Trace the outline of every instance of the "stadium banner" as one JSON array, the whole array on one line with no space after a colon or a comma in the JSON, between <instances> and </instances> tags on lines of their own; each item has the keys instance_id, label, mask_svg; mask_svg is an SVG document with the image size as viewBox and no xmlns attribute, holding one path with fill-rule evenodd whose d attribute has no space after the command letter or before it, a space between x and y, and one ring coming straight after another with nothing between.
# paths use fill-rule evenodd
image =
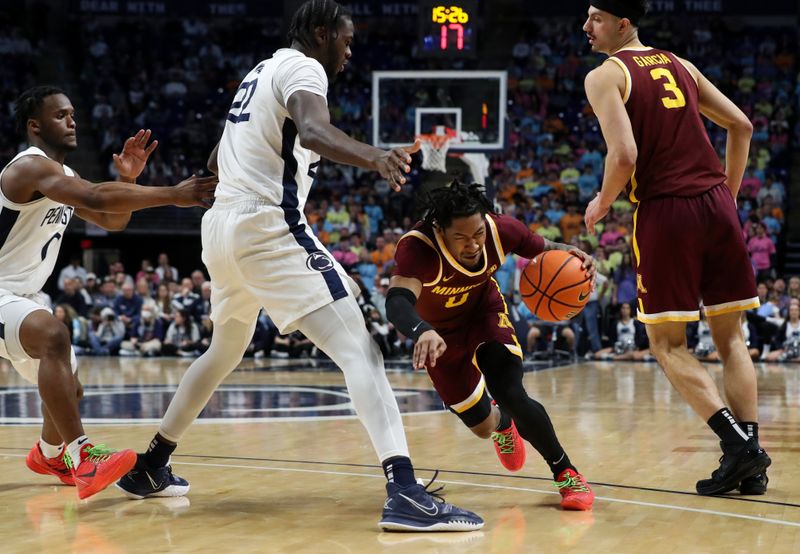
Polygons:
<instances>
[{"instance_id":1,"label":"stadium banner","mask_svg":"<svg viewBox=\"0 0 800 554\"><path fill-rule=\"evenodd\" d=\"M702 14L717 14L725 16L778 16L782 15L796 16L798 12L797 0L771 0L767 2L754 2L750 0L650 0L650 15L663 14L677 14L681 15ZM557 2L537 2L536 7L536 16L557 16L580 15L585 14L589 4L589 0L561 0Z\"/></svg>"},{"instance_id":2,"label":"stadium banner","mask_svg":"<svg viewBox=\"0 0 800 554\"><path fill-rule=\"evenodd\" d=\"M283 16L284 9L283 2L276 2L257 0L226 1L200 0L71 0L71 10L78 13L89 14L160 16L177 17L203 17L207 16L230 17L253 16Z\"/></svg>"},{"instance_id":3,"label":"stadium banner","mask_svg":"<svg viewBox=\"0 0 800 554\"><path fill-rule=\"evenodd\" d=\"M301 4L302 0L269 1L259 0L124 0L71 0L71 8L74 12L90 14L164 16L171 17L199 17L208 16L229 17L252 16L281 16L293 12L295 8ZM419 10L417 1L394 2L379 0L340 1L355 17L416 17Z\"/></svg>"}]
</instances>

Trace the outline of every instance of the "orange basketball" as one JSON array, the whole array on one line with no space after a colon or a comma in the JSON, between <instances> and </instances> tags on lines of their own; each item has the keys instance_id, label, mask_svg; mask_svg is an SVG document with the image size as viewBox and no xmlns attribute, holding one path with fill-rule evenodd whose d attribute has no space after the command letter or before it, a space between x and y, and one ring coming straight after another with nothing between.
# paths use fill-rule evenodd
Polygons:
<instances>
[{"instance_id":1,"label":"orange basketball","mask_svg":"<svg viewBox=\"0 0 800 554\"><path fill-rule=\"evenodd\" d=\"M537 255L525 268L521 276L519 285L521 297L529 309L540 319L552 322L568 320L578 314L589 300L591 289L591 280L584 269L580 258L562 250L550 250Z\"/></svg>"}]
</instances>

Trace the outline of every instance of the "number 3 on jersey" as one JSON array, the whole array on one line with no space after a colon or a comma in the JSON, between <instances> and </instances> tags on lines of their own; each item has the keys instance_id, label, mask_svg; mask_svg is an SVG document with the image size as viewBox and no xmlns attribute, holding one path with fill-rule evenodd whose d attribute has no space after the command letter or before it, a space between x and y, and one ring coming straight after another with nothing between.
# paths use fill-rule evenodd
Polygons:
<instances>
[{"instance_id":1,"label":"number 3 on jersey","mask_svg":"<svg viewBox=\"0 0 800 554\"><path fill-rule=\"evenodd\" d=\"M247 82L242 82L236 93L230 110L227 116L227 120L233 123L236 123L249 121L250 113L245 111L255 92L258 79Z\"/></svg>"},{"instance_id":2,"label":"number 3 on jersey","mask_svg":"<svg viewBox=\"0 0 800 554\"><path fill-rule=\"evenodd\" d=\"M670 71L666 68L655 68L650 71L651 78L657 81L666 78L667 82L663 84L664 89L674 96L661 97L663 105L668 109L682 108L686 105L685 96L677 85L674 77Z\"/></svg>"}]
</instances>

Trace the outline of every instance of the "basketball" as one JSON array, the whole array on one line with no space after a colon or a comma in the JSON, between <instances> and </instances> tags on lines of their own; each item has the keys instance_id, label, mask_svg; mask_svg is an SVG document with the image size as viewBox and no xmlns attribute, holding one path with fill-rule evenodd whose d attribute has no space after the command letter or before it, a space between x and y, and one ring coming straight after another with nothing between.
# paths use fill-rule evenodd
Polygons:
<instances>
[{"instance_id":1,"label":"basketball","mask_svg":"<svg viewBox=\"0 0 800 554\"><path fill-rule=\"evenodd\" d=\"M591 293L591 279L582 268L582 260L571 253L561 250L550 250L537 255L525 268L521 276L519 287L522 299L534 315L545 321L555 322L567 320L577 315L588 301Z\"/></svg>"}]
</instances>

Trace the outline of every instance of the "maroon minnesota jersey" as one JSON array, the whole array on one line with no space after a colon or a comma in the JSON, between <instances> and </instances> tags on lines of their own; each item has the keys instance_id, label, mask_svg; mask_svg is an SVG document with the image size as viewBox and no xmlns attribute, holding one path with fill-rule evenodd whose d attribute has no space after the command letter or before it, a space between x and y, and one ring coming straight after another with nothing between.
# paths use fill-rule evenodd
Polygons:
<instances>
[{"instance_id":1,"label":"maroon minnesota jersey","mask_svg":"<svg viewBox=\"0 0 800 554\"><path fill-rule=\"evenodd\" d=\"M394 275L418 279L423 285L415 307L421 317L439 331L447 331L469 326L471 319L478 311L498 307L501 312L506 312L503 299L493 275L504 262L507 254L513 252L530 259L544 250L544 241L542 237L532 233L524 224L509 216L488 214L485 218L486 228L486 240L478 267L471 269L463 267L447 250L443 236L435 230L431 224L420 222L398 242L396 250Z\"/></svg>"},{"instance_id":2,"label":"maroon minnesota jersey","mask_svg":"<svg viewBox=\"0 0 800 554\"><path fill-rule=\"evenodd\" d=\"M673 53L657 49L622 49L609 59L621 66L626 77L625 106L631 122L638 153L635 170L629 184L629 198L633 202L664 196L690 197L699 195L724 182L726 177L716 152L711 144L699 111L697 84L692 75Z\"/></svg>"}]
</instances>

